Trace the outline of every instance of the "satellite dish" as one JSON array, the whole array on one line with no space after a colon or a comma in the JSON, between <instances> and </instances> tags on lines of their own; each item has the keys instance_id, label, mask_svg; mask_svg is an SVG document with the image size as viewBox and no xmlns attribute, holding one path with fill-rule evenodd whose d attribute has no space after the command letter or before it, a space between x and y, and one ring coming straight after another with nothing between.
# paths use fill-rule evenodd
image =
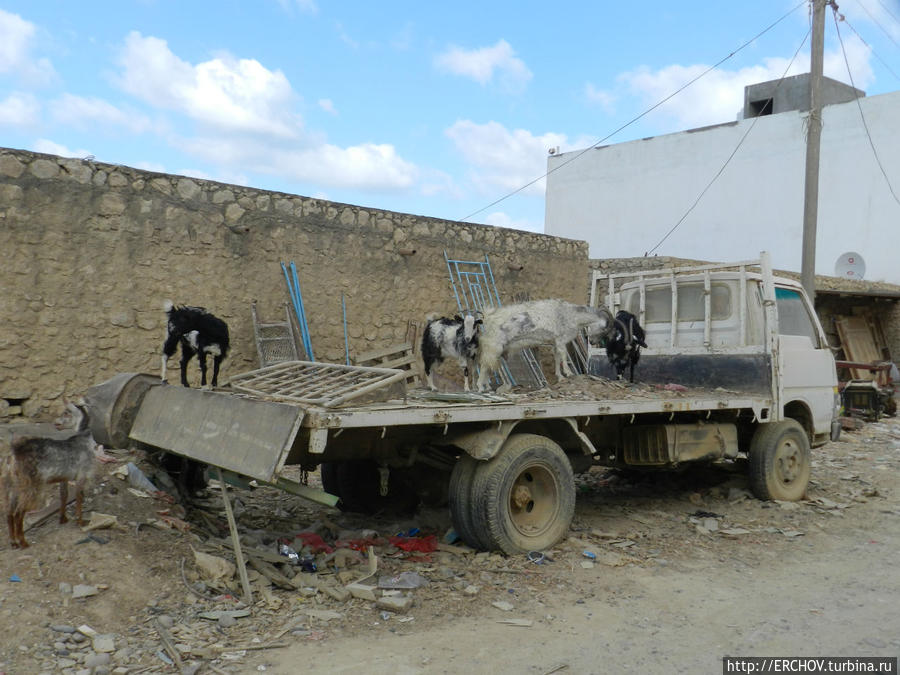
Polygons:
<instances>
[{"instance_id":1,"label":"satellite dish","mask_svg":"<svg viewBox=\"0 0 900 675\"><path fill-rule=\"evenodd\" d=\"M853 252L848 252L841 255L837 260L835 264L835 276L847 279L855 279L860 280L864 278L866 267L863 258L860 254Z\"/></svg>"}]
</instances>

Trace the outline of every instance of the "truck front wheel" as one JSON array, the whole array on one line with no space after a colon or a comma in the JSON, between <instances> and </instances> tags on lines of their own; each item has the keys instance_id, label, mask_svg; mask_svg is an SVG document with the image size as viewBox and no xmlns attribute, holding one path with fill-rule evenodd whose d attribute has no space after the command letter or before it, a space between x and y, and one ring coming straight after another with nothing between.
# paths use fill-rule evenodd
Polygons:
<instances>
[{"instance_id":1,"label":"truck front wheel","mask_svg":"<svg viewBox=\"0 0 900 675\"><path fill-rule=\"evenodd\" d=\"M507 439L499 453L489 461L479 463L476 469L471 494L471 514L472 526L481 536L489 539L491 547L512 554L549 548L562 539L567 533L574 513L575 499L574 477L570 462L559 445L542 436L530 434L514 434Z\"/></svg>"},{"instance_id":2,"label":"truck front wheel","mask_svg":"<svg viewBox=\"0 0 900 675\"><path fill-rule=\"evenodd\" d=\"M771 500L795 501L802 498L806 492L811 470L810 444L804 428L797 422L791 419L759 425L752 439L749 454L749 476L752 490L759 499Z\"/></svg>"}]
</instances>

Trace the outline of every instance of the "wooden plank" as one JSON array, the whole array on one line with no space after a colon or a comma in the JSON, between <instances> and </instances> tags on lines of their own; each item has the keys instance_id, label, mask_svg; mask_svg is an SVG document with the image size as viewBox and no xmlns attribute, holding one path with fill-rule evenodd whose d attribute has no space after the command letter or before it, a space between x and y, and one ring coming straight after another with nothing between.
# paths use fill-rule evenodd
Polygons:
<instances>
[{"instance_id":1,"label":"wooden plank","mask_svg":"<svg viewBox=\"0 0 900 675\"><path fill-rule=\"evenodd\" d=\"M395 354L409 352L413 350L412 344L408 343L403 343L376 350L371 350L355 356L353 360L356 365L367 365L363 362L384 358Z\"/></svg>"},{"instance_id":2,"label":"wooden plank","mask_svg":"<svg viewBox=\"0 0 900 675\"><path fill-rule=\"evenodd\" d=\"M410 354L393 359L379 364L380 367L407 369L401 367L412 365L416 360L415 355Z\"/></svg>"},{"instance_id":3,"label":"wooden plank","mask_svg":"<svg viewBox=\"0 0 900 675\"><path fill-rule=\"evenodd\" d=\"M864 363L878 363L883 360L875 344L874 336L866 318L859 316L839 316L834 319L845 354L846 360ZM863 369L851 368L851 378L861 380L875 380L875 374Z\"/></svg>"}]
</instances>

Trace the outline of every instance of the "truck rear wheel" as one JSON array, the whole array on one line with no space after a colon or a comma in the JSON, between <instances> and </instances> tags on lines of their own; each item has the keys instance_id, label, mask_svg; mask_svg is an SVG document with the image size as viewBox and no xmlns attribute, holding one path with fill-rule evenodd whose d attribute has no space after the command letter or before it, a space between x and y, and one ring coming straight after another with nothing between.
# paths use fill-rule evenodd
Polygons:
<instances>
[{"instance_id":1,"label":"truck rear wheel","mask_svg":"<svg viewBox=\"0 0 900 675\"><path fill-rule=\"evenodd\" d=\"M473 515L472 486L479 462L464 452L457 461L451 474L448 491L450 512L452 521L457 533L468 546L480 550L489 548L489 540L474 526Z\"/></svg>"},{"instance_id":2,"label":"truck rear wheel","mask_svg":"<svg viewBox=\"0 0 900 675\"><path fill-rule=\"evenodd\" d=\"M793 501L801 499L806 492L811 470L810 444L804 429L797 421L789 420L764 424L758 427L752 439L749 454L749 476L752 490L759 499Z\"/></svg>"},{"instance_id":3,"label":"truck rear wheel","mask_svg":"<svg viewBox=\"0 0 900 675\"><path fill-rule=\"evenodd\" d=\"M489 461L478 463L472 488L471 498L472 506L471 515L473 528L490 539L488 548L498 549L507 554L513 554L550 548L567 534L574 513L575 497L574 475L570 463L561 447L546 437L530 434L514 434L507 439L499 453Z\"/></svg>"}]
</instances>

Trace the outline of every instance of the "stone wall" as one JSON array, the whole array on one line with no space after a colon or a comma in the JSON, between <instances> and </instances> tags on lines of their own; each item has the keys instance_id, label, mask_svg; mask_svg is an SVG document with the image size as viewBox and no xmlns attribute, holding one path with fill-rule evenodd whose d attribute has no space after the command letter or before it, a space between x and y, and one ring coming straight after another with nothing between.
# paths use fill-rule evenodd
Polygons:
<instances>
[{"instance_id":1,"label":"stone wall","mask_svg":"<svg viewBox=\"0 0 900 675\"><path fill-rule=\"evenodd\" d=\"M158 372L165 322L163 301L205 306L229 323L233 349L223 366L223 377L258 367L250 310L251 301L257 298L261 318L281 319L287 292L279 262L296 262L316 360L344 363L343 293L351 354L404 341L410 320L422 322L428 312L450 313L457 310L443 253L461 260L490 260L502 301L509 302L516 293L585 302L586 243L531 233L392 212L130 168L0 148L0 416L48 417L59 409L59 397L77 393L120 372ZM199 381L197 364L192 364L191 381Z\"/></svg>"}]
</instances>

